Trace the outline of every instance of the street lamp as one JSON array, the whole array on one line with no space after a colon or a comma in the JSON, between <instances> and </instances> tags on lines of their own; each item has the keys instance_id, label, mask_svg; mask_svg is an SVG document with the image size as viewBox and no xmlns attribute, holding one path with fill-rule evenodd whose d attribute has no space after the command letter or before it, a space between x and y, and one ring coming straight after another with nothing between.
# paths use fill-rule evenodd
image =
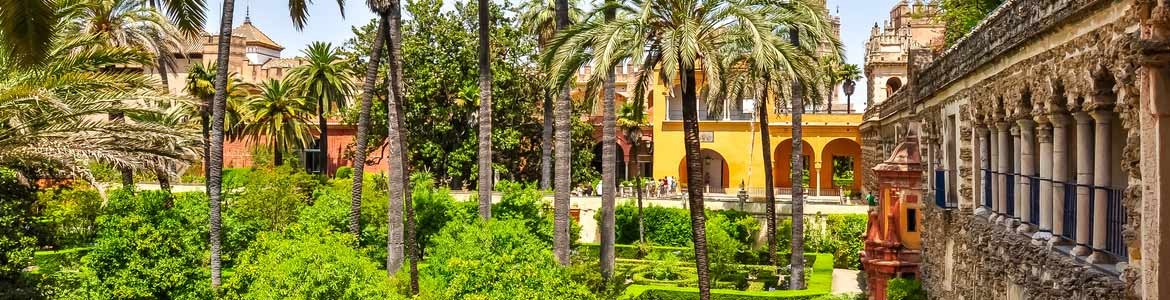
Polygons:
<instances>
[{"instance_id":1,"label":"street lamp","mask_svg":"<svg viewBox=\"0 0 1170 300\"><path fill-rule=\"evenodd\" d=\"M851 102L851 96L854 92L855 87L857 83L852 79L846 78L843 84L843 90L847 98L847 113L852 113Z\"/></svg>"}]
</instances>

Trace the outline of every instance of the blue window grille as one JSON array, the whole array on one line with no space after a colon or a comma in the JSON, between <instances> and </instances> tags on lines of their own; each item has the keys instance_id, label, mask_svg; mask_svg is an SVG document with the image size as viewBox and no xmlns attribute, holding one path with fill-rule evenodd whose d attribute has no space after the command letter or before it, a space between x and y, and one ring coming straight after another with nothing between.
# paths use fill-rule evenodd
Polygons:
<instances>
[{"instance_id":1,"label":"blue window grille","mask_svg":"<svg viewBox=\"0 0 1170 300\"><path fill-rule=\"evenodd\" d=\"M1126 215L1123 203L1123 192L1117 189L1101 188L1097 188L1107 190L1107 211L1106 226L1107 230L1106 247L1104 251L1121 258L1128 258L1128 250L1123 240L1122 232L1126 223Z\"/></svg>"},{"instance_id":2,"label":"blue window grille","mask_svg":"<svg viewBox=\"0 0 1170 300\"><path fill-rule=\"evenodd\" d=\"M983 173L983 181L982 179L983 187L983 206L990 210L993 206L992 201L992 172L987 169L982 169Z\"/></svg>"},{"instance_id":3,"label":"blue window grille","mask_svg":"<svg viewBox=\"0 0 1170 300\"><path fill-rule=\"evenodd\" d=\"M1077 210L1076 201L1076 191L1077 185L1073 183L1061 182L1056 182L1064 186L1063 227L1063 232L1060 234L1066 239L1071 240L1075 240L1076 236L1076 226L1077 228L1076 215Z\"/></svg>"},{"instance_id":4,"label":"blue window grille","mask_svg":"<svg viewBox=\"0 0 1170 300\"><path fill-rule=\"evenodd\" d=\"M1028 222L1035 225L1039 225L1040 217L1040 178L1035 176L1025 176L1030 182L1029 213Z\"/></svg>"},{"instance_id":5,"label":"blue window grille","mask_svg":"<svg viewBox=\"0 0 1170 300\"><path fill-rule=\"evenodd\" d=\"M1014 216L1015 212L1014 205L1016 200L1015 197L1015 180L1016 174L1005 174L1003 175L1006 179L1006 214L1010 216Z\"/></svg>"}]
</instances>

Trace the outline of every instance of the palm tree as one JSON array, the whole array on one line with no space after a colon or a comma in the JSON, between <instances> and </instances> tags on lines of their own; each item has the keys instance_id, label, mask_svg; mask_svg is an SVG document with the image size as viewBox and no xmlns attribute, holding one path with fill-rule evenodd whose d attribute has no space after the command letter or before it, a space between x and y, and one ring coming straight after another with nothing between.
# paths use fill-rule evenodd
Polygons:
<instances>
[{"instance_id":1,"label":"palm tree","mask_svg":"<svg viewBox=\"0 0 1170 300\"><path fill-rule=\"evenodd\" d=\"M751 49L748 55L763 65L779 65L776 61L784 55L777 49L783 45L782 38L774 29L803 25L793 18L794 11L807 6L804 1L782 4L747 2L738 0L658 1L633 0L619 8L625 12L609 22L589 20L558 36L552 45L556 53L543 59L558 75L554 82L559 85L565 85L581 65L587 62L596 67L590 75L590 83L605 79L608 70L625 60L640 62L645 71L661 65L660 78L668 83L677 78L683 105L683 126L688 178L688 192L701 300L710 298L703 200L703 181L698 132L697 107L699 84L694 80L700 67L706 78L720 78L724 70L719 62L724 61L726 47L733 46L740 49ZM643 97L650 72L642 72L635 81L634 97ZM723 93L722 80L706 80L704 95L719 95ZM808 32L816 42L828 40L827 30ZM819 23L828 23L821 17Z\"/></svg>"},{"instance_id":2,"label":"palm tree","mask_svg":"<svg viewBox=\"0 0 1170 300\"><path fill-rule=\"evenodd\" d=\"M556 15L557 11L556 1L542 0L530 0L519 7L519 20L524 31L537 37L538 46L541 52L545 50L548 42L555 36L557 29ZM546 88L542 98L543 114L541 170L541 189L548 190L552 188L553 147L554 118L553 111L553 93ZM575 4L575 0L567 4L569 22L575 22L581 14L581 10Z\"/></svg>"},{"instance_id":3,"label":"palm tree","mask_svg":"<svg viewBox=\"0 0 1170 300\"><path fill-rule=\"evenodd\" d=\"M839 75L844 81L843 86L844 92L847 97L847 112L852 113L851 99L857 80L861 79L861 71L857 64L844 64L839 70Z\"/></svg>"},{"instance_id":4,"label":"palm tree","mask_svg":"<svg viewBox=\"0 0 1170 300\"><path fill-rule=\"evenodd\" d=\"M417 294L419 289L417 264L420 259L415 238L415 223L410 180L411 164L408 149L408 132L405 128L404 93L402 62L402 31L401 4L400 0L391 0L382 6L387 8L387 35L386 46L390 52L390 59L388 63L388 125L389 155L392 166L389 171L391 193L388 208L388 227L389 233L387 263L388 274L392 276L401 266L403 255L403 244L405 244L405 254L409 256L410 294ZM395 187L400 187L401 194L394 194Z\"/></svg>"},{"instance_id":5,"label":"palm tree","mask_svg":"<svg viewBox=\"0 0 1170 300\"><path fill-rule=\"evenodd\" d=\"M329 174L328 158L328 127L326 121L326 115L347 106L347 99L352 93L351 72L349 68L344 67L341 51L328 43L320 42L314 42L301 52L306 56L307 63L291 70L288 75L288 79L298 86L297 90L301 91L309 100L315 101L320 133L317 144L323 161L323 172Z\"/></svg>"},{"instance_id":6,"label":"palm tree","mask_svg":"<svg viewBox=\"0 0 1170 300\"><path fill-rule=\"evenodd\" d=\"M487 220L491 218L491 193L493 185L492 152L492 143L491 139L492 133L492 75L490 57L489 33L491 20L489 0L478 0L478 59L479 79L478 144L478 185L479 213L482 219Z\"/></svg>"},{"instance_id":7,"label":"palm tree","mask_svg":"<svg viewBox=\"0 0 1170 300\"><path fill-rule=\"evenodd\" d=\"M608 67L605 71L605 76L603 86L602 164L602 198L600 226L601 231L600 264L600 272L605 280L611 279L615 264L615 211L616 167L616 134L615 97L615 67ZM606 0L603 12L605 22L612 22L615 17L615 4L613 0Z\"/></svg>"},{"instance_id":8,"label":"palm tree","mask_svg":"<svg viewBox=\"0 0 1170 300\"><path fill-rule=\"evenodd\" d=\"M127 114L128 118L136 123L149 124L165 127L184 132L188 139L176 140L172 143L159 143L154 146L155 149L162 149L168 152L181 154L183 158L192 160L201 155L204 143L197 136L198 126L191 122L192 117L189 112L197 109L198 104L183 98L178 98L155 102L146 102L147 106L158 112L143 113L131 112ZM173 200L169 195L171 191L170 178L181 166L167 160L159 160L151 171L155 174L161 189L168 194L165 204L168 208L173 206Z\"/></svg>"},{"instance_id":9,"label":"palm tree","mask_svg":"<svg viewBox=\"0 0 1170 300\"><path fill-rule=\"evenodd\" d=\"M826 103L827 112L831 114L832 110L833 97L835 96L835 89L837 85L842 83L844 79L841 74L842 65L840 61L837 57L829 56L821 57L819 61L821 69L821 80L826 86L827 90L827 105Z\"/></svg>"},{"instance_id":10,"label":"palm tree","mask_svg":"<svg viewBox=\"0 0 1170 300\"><path fill-rule=\"evenodd\" d=\"M222 177L223 155L224 125L224 113L227 96L228 68L218 68L214 82L215 92L212 103L210 146L210 166L207 178L210 207L210 263L212 288L217 290L221 282L221 269L220 252L221 248L220 233L221 220L220 203L222 196ZM302 30L308 17L308 0L289 0L290 14L295 29ZM224 0L221 12L221 22L219 26L219 37L231 36L234 12L234 0ZM217 45L216 65L227 66L230 52L230 39L219 38ZM343 9L343 0L338 0L339 6ZM169 0L173 1L200 1L198 0Z\"/></svg>"},{"instance_id":11,"label":"palm tree","mask_svg":"<svg viewBox=\"0 0 1170 300\"><path fill-rule=\"evenodd\" d=\"M365 75L363 82L362 97L360 104L360 109L355 139L356 148L353 161L353 179L351 193L351 205L349 215L349 231L355 238L360 240L361 231L359 222L361 213L362 194L364 177L364 168L366 164L366 151L369 141L369 128L371 109L378 77L378 73L381 63L382 51L386 38L386 5L369 0L368 5L379 17L378 27L375 33L375 38L370 52Z\"/></svg>"},{"instance_id":12,"label":"palm tree","mask_svg":"<svg viewBox=\"0 0 1170 300\"><path fill-rule=\"evenodd\" d=\"M197 114L200 121L203 138L202 165L206 179L209 174L209 151L211 102L214 96L214 81L217 67L213 64L207 65L198 62L189 66L184 91L199 101L193 111ZM233 72L227 83L228 94L225 109L225 135L230 139L238 139L243 116L243 104L250 96L248 89L253 88L251 84L245 83Z\"/></svg>"},{"instance_id":13,"label":"palm tree","mask_svg":"<svg viewBox=\"0 0 1170 300\"><path fill-rule=\"evenodd\" d=\"M642 127L645 123L645 115L642 107L643 104L639 102L626 102L619 110L617 114L617 125L623 132L630 144L631 151L630 155L631 163L634 167L633 177L636 179L636 195L638 210L638 220L639 244L645 244L645 234L643 210L643 194L644 184L641 177L638 156L639 143L642 135Z\"/></svg>"},{"instance_id":14,"label":"palm tree","mask_svg":"<svg viewBox=\"0 0 1170 300\"><path fill-rule=\"evenodd\" d=\"M554 168L554 253L558 262L563 266L568 266L570 262L569 252L570 240L569 230L570 230L569 208L571 183L571 123L572 105L567 84L562 84L556 87L560 89L555 101L553 110L554 120ZM563 35L563 31L570 25L568 0L555 0L555 8L556 28L559 35ZM550 67L545 68L549 70L558 71ZM552 53L545 52L546 56L550 56Z\"/></svg>"},{"instance_id":15,"label":"palm tree","mask_svg":"<svg viewBox=\"0 0 1170 300\"><path fill-rule=\"evenodd\" d=\"M314 107L308 99L301 96L302 92L298 91L296 86L285 81L274 79L270 79L260 85L260 92L247 101L246 106L249 112L248 120L242 131L247 136L248 140L256 144L264 143L272 147L274 165L279 166L283 164L283 153L290 150L306 148L311 142L314 128L307 116L311 115Z\"/></svg>"}]
</instances>

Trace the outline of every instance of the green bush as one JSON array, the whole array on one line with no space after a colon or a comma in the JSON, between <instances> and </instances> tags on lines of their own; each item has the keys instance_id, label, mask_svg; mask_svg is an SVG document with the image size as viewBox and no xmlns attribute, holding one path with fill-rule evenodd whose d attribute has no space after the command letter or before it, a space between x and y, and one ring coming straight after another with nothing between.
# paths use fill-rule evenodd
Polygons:
<instances>
[{"instance_id":1,"label":"green bush","mask_svg":"<svg viewBox=\"0 0 1170 300\"><path fill-rule=\"evenodd\" d=\"M793 291L789 290L769 291L746 291L718 288L712 290L712 299L811 299L829 294L832 288L832 266L833 258L828 254L810 254L805 257L811 257L812 270L807 289ZM638 300L657 299L693 299L698 298L698 290L692 285L685 287L671 287L636 284L629 286L619 299L634 299ZM777 276L758 272L756 281L775 282ZM734 286L736 283L729 280L721 286L728 287ZM719 274L713 274L717 278ZM712 282L714 287L716 282Z\"/></svg>"},{"instance_id":2,"label":"green bush","mask_svg":"<svg viewBox=\"0 0 1170 300\"><path fill-rule=\"evenodd\" d=\"M253 246L240 255L238 265L224 287L228 292L228 299L376 299L401 298L394 290L380 263L365 256L359 251L354 249L355 242L352 236L323 227L308 226L297 224L282 232L265 232L260 234Z\"/></svg>"},{"instance_id":3,"label":"green bush","mask_svg":"<svg viewBox=\"0 0 1170 300\"><path fill-rule=\"evenodd\" d=\"M708 260L711 264L711 271L715 274L723 274L731 271L732 265L736 263L735 259L737 254L742 250L747 249L747 246L733 239L725 229L734 229L729 220L721 214L714 214L706 222L707 227L706 236Z\"/></svg>"},{"instance_id":4,"label":"green bush","mask_svg":"<svg viewBox=\"0 0 1170 300\"><path fill-rule=\"evenodd\" d=\"M866 229L868 218L863 214L843 214L839 215L828 215L806 216L805 223L805 252L832 253L835 259L834 266L838 268L844 268L854 270L860 269L860 253L864 245L862 235ZM778 252L789 253L791 242L791 219L785 218L778 222L777 231ZM817 230L816 225L824 223L824 230Z\"/></svg>"},{"instance_id":5,"label":"green bush","mask_svg":"<svg viewBox=\"0 0 1170 300\"><path fill-rule=\"evenodd\" d=\"M655 245L683 247L689 246L692 242L691 221L689 211L681 208L669 208L651 205L643 208L645 234L648 242ZM727 232L729 236L745 245L752 245L760 229L760 223L745 212L730 210L709 210L705 212L710 219L717 215L727 218L728 222L720 224L723 231ZM616 240L618 244L638 244L638 217L636 204L627 202L615 207L615 227Z\"/></svg>"},{"instance_id":6,"label":"green bush","mask_svg":"<svg viewBox=\"0 0 1170 300\"><path fill-rule=\"evenodd\" d=\"M206 197L201 193L180 193L174 195L174 208L164 208L165 193L154 191L142 191L135 196L123 191L115 191L110 197L108 206L97 220L97 232L94 245L83 259L81 272L64 272L56 274L52 298L101 299L111 298L126 299L168 298L173 299L205 299L211 297L209 271L206 265L208 207Z\"/></svg>"},{"instance_id":7,"label":"green bush","mask_svg":"<svg viewBox=\"0 0 1170 300\"><path fill-rule=\"evenodd\" d=\"M95 190L84 188L63 187L38 193L35 216L38 247L42 248L61 249L87 246L92 242L95 228L94 224L100 211L101 197Z\"/></svg>"},{"instance_id":8,"label":"green bush","mask_svg":"<svg viewBox=\"0 0 1170 300\"><path fill-rule=\"evenodd\" d=\"M594 297L584 284L570 280L567 269L560 267L554 260L550 246L531 233L524 222L517 220L494 220L485 222L478 220L470 223L452 223L433 239L430 255L426 259L427 267L422 270L428 287L424 289L424 298L447 299L586 299Z\"/></svg>"},{"instance_id":9,"label":"green bush","mask_svg":"<svg viewBox=\"0 0 1170 300\"><path fill-rule=\"evenodd\" d=\"M351 179L353 176L354 170L352 167L346 166L340 166L335 172L334 177L337 179Z\"/></svg>"},{"instance_id":10,"label":"green bush","mask_svg":"<svg viewBox=\"0 0 1170 300\"><path fill-rule=\"evenodd\" d=\"M12 298L22 298L17 293L21 293L21 271L29 265L33 258L36 242L35 238L30 235L32 225L32 207L36 200L33 189L20 183L15 172L7 169L0 169L0 298L8 298L10 293Z\"/></svg>"},{"instance_id":11,"label":"green bush","mask_svg":"<svg viewBox=\"0 0 1170 300\"><path fill-rule=\"evenodd\" d=\"M322 183L320 178L287 166L283 166L275 169L258 169L244 172L232 171L231 180L225 180L224 189L226 202L223 208L223 245L225 266L233 266L232 254L240 253L247 248L259 232L268 231L278 231L296 222L298 216L303 208L312 205L314 192Z\"/></svg>"},{"instance_id":12,"label":"green bush","mask_svg":"<svg viewBox=\"0 0 1170 300\"><path fill-rule=\"evenodd\" d=\"M887 286L887 300L923 300L927 299L926 292L922 289L920 281L912 279L895 278L888 281Z\"/></svg>"}]
</instances>

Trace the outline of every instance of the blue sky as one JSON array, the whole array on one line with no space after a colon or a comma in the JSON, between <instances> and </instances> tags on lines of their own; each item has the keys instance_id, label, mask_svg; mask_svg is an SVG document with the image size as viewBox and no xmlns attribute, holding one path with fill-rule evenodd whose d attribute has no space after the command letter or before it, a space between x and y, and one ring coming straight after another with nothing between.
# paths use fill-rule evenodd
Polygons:
<instances>
[{"instance_id":1,"label":"blue sky","mask_svg":"<svg viewBox=\"0 0 1170 300\"><path fill-rule=\"evenodd\" d=\"M250 7L251 22L287 49L282 54L287 57L295 56L312 41L324 41L340 44L351 36L350 26L363 25L375 16L365 6L365 1L346 0L346 16L342 18L335 0L318 0L311 6L308 24L304 31L297 31L292 27L286 1L274 0L236 0L235 24L243 23L246 10ZM874 23L881 23L888 19L890 9L899 0L828 0L827 5L831 11L840 16L842 21L841 36L849 63L860 65L864 63L864 44ZM222 0L211 0L207 2L209 7L207 28L209 32L218 32L219 17ZM860 85L853 96L855 105L864 102L866 89Z\"/></svg>"}]
</instances>

